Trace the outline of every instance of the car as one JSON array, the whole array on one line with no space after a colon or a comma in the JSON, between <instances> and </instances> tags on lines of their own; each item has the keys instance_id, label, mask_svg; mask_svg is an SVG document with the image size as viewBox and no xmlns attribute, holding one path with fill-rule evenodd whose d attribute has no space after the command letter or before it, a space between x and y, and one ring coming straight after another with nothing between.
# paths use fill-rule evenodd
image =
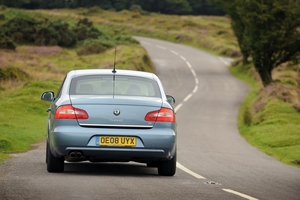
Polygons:
<instances>
[{"instance_id":1,"label":"car","mask_svg":"<svg viewBox=\"0 0 300 200\"><path fill-rule=\"evenodd\" d=\"M160 80L154 73L130 70L88 69L83 69L79 70L73 70L67 73L56 95L51 91L47 91L41 94L41 99L52 103L48 109L46 151L47 172L64 172L65 161L72 162L88 161L93 162L135 162L144 163L149 167L157 167L158 174L162 176L173 176L176 172L177 146L177 125L175 113L173 106L175 103L175 98L170 95L166 95Z\"/></svg>"}]
</instances>

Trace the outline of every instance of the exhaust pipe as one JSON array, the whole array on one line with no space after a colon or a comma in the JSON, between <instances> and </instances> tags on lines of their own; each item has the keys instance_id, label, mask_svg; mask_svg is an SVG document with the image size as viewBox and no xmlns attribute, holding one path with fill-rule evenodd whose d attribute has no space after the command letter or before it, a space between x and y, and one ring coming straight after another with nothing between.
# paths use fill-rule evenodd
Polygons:
<instances>
[{"instance_id":1,"label":"exhaust pipe","mask_svg":"<svg viewBox=\"0 0 300 200\"><path fill-rule=\"evenodd\" d=\"M76 155L76 153L75 152L71 152L70 155L73 159Z\"/></svg>"},{"instance_id":2,"label":"exhaust pipe","mask_svg":"<svg viewBox=\"0 0 300 200\"><path fill-rule=\"evenodd\" d=\"M82 154L81 152L77 152L76 154L77 158L79 158L83 155Z\"/></svg>"},{"instance_id":3,"label":"exhaust pipe","mask_svg":"<svg viewBox=\"0 0 300 200\"><path fill-rule=\"evenodd\" d=\"M65 160L70 161L82 161L86 159L86 158L81 151L75 151L77 150L69 152L69 155L65 157Z\"/></svg>"}]
</instances>

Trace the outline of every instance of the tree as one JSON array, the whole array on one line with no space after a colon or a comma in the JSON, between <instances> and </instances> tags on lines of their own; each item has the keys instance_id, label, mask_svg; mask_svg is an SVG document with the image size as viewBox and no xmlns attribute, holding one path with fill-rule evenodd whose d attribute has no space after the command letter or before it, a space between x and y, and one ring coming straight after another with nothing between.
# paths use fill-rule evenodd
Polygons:
<instances>
[{"instance_id":1,"label":"tree","mask_svg":"<svg viewBox=\"0 0 300 200\"><path fill-rule=\"evenodd\" d=\"M250 50L254 65L261 78L264 85L265 86L269 85L272 81L272 70L281 64L294 58L300 51L300 0L250 0L236 0L237 9L237 13L240 17L245 27L244 34L244 39L245 44Z\"/></svg>"},{"instance_id":2,"label":"tree","mask_svg":"<svg viewBox=\"0 0 300 200\"><path fill-rule=\"evenodd\" d=\"M211 4L212 3L218 7L222 8L231 19L231 26L236 37L238 42L239 47L243 57L243 64L247 64L248 63L248 59L250 55L250 50L248 46L245 43L244 37L245 25L238 13L237 8L237 1L235 0L210 0Z\"/></svg>"},{"instance_id":3,"label":"tree","mask_svg":"<svg viewBox=\"0 0 300 200\"><path fill-rule=\"evenodd\" d=\"M251 55L254 65L261 78L261 79L265 87L272 82L272 70L281 64L295 58L300 51L300 0L233 0L212 0L210 1L222 7L232 20L231 24L238 41L244 60L250 55Z\"/></svg>"}]
</instances>

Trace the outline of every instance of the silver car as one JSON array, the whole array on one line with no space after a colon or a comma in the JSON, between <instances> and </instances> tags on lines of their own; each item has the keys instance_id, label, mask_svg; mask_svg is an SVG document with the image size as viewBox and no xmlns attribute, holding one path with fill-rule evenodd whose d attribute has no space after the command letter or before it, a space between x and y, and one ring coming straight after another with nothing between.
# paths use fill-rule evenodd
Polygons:
<instances>
[{"instance_id":1,"label":"silver car","mask_svg":"<svg viewBox=\"0 0 300 200\"><path fill-rule=\"evenodd\" d=\"M81 161L100 162L127 162L131 161L145 163L150 167L158 167L158 175L169 176L173 176L176 171L176 155L177 125L174 110L172 106L175 102L174 97L165 94L160 80L154 73L126 70L86 69L88 70L74 70L67 73L56 96L52 91L43 92L40 99L51 102L51 106L47 111L49 111L46 156L47 168L48 172L64 172L64 161L75 162Z\"/></svg>"}]
</instances>

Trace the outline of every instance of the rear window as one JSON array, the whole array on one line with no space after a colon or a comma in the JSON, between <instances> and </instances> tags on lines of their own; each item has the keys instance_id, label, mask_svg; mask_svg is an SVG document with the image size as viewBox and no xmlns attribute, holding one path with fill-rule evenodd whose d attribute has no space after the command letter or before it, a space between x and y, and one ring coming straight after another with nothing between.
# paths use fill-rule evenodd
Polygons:
<instances>
[{"instance_id":1,"label":"rear window","mask_svg":"<svg viewBox=\"0 0 300 200\"><path fill-rule=\"evenodd\" d=\"M136 96L157 97L161 97L158 85L156 81L150 79L131 76L119 76L121 75L115 76L114 81L112 75L103 75L101 76L83 76L77 77L72 79L70 91L70 95L113 95L111 94L117 95Z\"/></svg>"}]
</instances>

